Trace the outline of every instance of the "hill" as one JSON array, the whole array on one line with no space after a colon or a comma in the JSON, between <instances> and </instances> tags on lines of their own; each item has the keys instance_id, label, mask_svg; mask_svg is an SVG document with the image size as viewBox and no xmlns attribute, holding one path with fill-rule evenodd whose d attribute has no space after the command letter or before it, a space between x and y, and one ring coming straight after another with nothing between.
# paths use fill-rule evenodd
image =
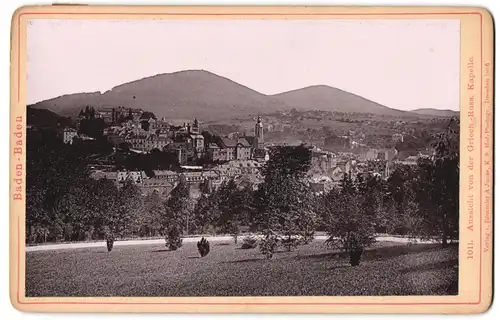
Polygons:
<instances>
[{"instance_id":1,"label":"hill","mask_svg":"<svg viewBox=\"0 0 500 320\"><path fill-rule=\"evenodd\" d=\"M401 116L408 115L408 112L389 108L372 101L351 93L332 87L322 85L318 85L290 91L275 95L274 98L281 100L288 106L300 110L317 110L328 111L351 112L379 114L395 116Z\"/></svg>"},{"instance_id":2,"label":"hill","mask_svg":"<svg viewBox=\"0 0 500 320\"><path fill-rule=\"evenodd\" d=\"M424 108L420 109L413 110L410 112L416 113L420 115L434 116L441 117L459 117L460 113L458 111L448 110L441 110L429 108Z\"/></svg>"},{"instance_id":3,"label":"hill","mask_svg":"<svg viewBox=\"0 0 500 320\"><path fill-rule=\"evenodd\" d=\"M27 107L27 125L33 125L38 127L51 126L49 127L58 126L64 127L72 125L72 120L66 117L62 117L54 112L44 109L39 109L31 107Z\"/></svg>"},{"instance_id":4,"label":"hill","mask_svg":"<svg viewBox=\"0 0 500 320\"><path fill-rule=\"evenodd\" d=\"M199 70L190 70L165 74L161 74L119 85L104 93L99 92L70 94L37 103L32 106L36 108L48 109L64 116L76 116L81 109L88 105L95 107L123 106L142 109L153 112L158 116L173 119L190 119L197 117L207 121L213 121L229 119L236 117L247 117L282 110L290 110L294 108L301 110L315 110L370 113L382 115L401 116L416 116L417 114L389 108L354 94L326 86L313 86L274 95L265 95L235 82L207 71Z\"/></svg>"},{"instance_id":5,"label":"hill","mask_svg":"<svg viewBox=\"0 0 500 320\"><path fill-rule=\"evenodd\" d=\"M188 119L198 117L207 120L214 120L230 118L236 116L247 116L258 113L287 109L283 103L230 80L206 71L193 70L177 72L169 74L162 74L119 85L104 93L83 93L67 95L37 103L35 107L48 109L63 115L76 116L81 109L88 105L97 107L114 106L123 106L135 108L140 108L153 112L160 117Z\"/></svg>"},{"instance_id":6,"label":"hill","mask_svg":"<svg viewBox=\"0 0 500 320\"><path fill-rule=\"evenodd\" d=\"M78 115L79 111L87 105L94 105L99 101L101 94L100 92L94 92L92 93L83 93L69 94L47 100L45 100L29 106L38 109L46 109L54 112L60 115L67 116L74 116Z\"/></svg>"}]
</instances>

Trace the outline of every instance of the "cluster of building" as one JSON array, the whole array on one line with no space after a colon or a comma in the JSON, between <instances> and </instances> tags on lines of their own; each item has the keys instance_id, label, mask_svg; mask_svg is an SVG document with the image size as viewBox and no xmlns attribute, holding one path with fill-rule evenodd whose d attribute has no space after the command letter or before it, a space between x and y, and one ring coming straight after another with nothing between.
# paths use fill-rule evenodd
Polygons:
<instances>
[{"instance_id":1,"label":"cluster of building","mask_svg":"<svg viewBox=\"0 0 500 320\"><path fill-rule=\"evenodd\" d=\"M205 158L214 163L225 162L236 160L243 160L258 159L262 160L265 156L264 147L263 125L260 116L255 125L254 136L216 137L212 137L211 141L205 141L205 137L200 132L200 127L197 119L191 124L186 124L179 128L172 129L172 142L166 146L165 150L177 152L180 164L185 164L195 159L200 159Z\"/></svg>"},{"instance_id":2,"label":"cluster of building","mask_svg":"<svg viewBox=\"0 0 500 320\"><path fill-rule=\"evenodd\" d=\"M388 179L397 166L417 166L419 158L427 158L431 156L430 153L398 151L394 148L390 149L370 149L360 154L346 153L339 153L337 154L315 148L312 152L311 167L309 174L309 178L310 184L314 191L319 193L328 191L334 187L339 186L345 174L350 174L354 180L360 175L366 178L372 176L377 176L383 179Z\"/></svg>"},{"instance_id":3,"label":"cluster of building","mask_svg":"<svg viewBox=\"0 0 500 320\"><path fill-rule=\"evenodd\" d=\"M264 181L260 171L266 162L252 159L237 159L205 168L201 166L182 166L180 171L162 170L154 170L154 177L149 177L142 171L117 171L95 170L92 174L93 179L109 179L120 185L129 180L139 186L144 195L156 193L163 198L167 198L171 191L182 181L186 182L190 189L190 195L194 198L199 197L202 189L209 190L215 190L225 181L233 179L241 186L248 186L255 189ZM423 154L411 155L406 152L398 152L394 149L369 150L361 155L346 153L334 153L313 148L311 162L311 167L306 178L313 192L320 193L327 192L333 188L339 186L345 174L350 174L354 180L360 175L365 177L376 176L386 180L397 165L417 165L418 158L428 156Z\"/></svg>"},{"instance_id":4,"label":"cluster of building","mask_svg":"<svg viewBox=\"0 0 500 320\"><path fill-rule=\"evenodd\" d=\"M212 162L225 162L235 160L247 160L265 157L263 126L260 116L255 125L255 136L219 137L214 137L212 141L205 141L205 136L201 134L200 124L198 120L178 126L168 123L165 119L157 120L153 118L144 119L133 110L130 110L131 115L119 124L112 122L110 126L104 130L103 134L115 145L126 143L132 151L149 152L156 148L161 151L176 152L180 165L185 165L204 158ZM113 109L103 114L100 109L96 112L99 116L114 121L117 111Z\"/></svg>"},{"instance_id":5,"label":"cluster of building","mask_svg":"<svg viewBox=\"0 0 500 320\"><path fill-rule=\"evenodd\" d=\"M264 127L260 116L255 120L254 135L234 135L227 137L222 137L207 135L209 142L201 132L200 123L196 118L192 122L179 125L173 125L164 119L158 120L153 117L145 117L143 112L139 110L120 108L91 109L93 118L102 118L108 126L103 130L103 135L117 147L125 143L131 151L148 153L155 149L176 154L181 169L179 171L163 170L153 171L153 176L149 176L143 171L117 171L104 165L96 163L92 170L91 175L94 179L106 179L114 181L118 186L129 180L138 186L144 194L157 193L163 197L167 197L170 192L183 180L190 186L191 197L198 197L203 185L210 190L218 188L225 180L234 179L240 185L255 188L262 180L260 169L268 159L268 154L264 144ZM79 134L73 129L65 129L64 143L70 140L69 136ZM205 167L192 165L201 159L205 159L210 165ZM86 115L82 111L82 117Z\"/></svg>"},{"instance_id":6,"label":"cluster of building","mask_svg":"<svg viewBox=\"0 0 500 320\"><path fill-rule=\"evenodd\" d=\"M199 120L179 125L172 125L164 119L158 120L150 116L145 118L142 110L119 107L92 110L96 118L102 118L108 126L103 133L115 145L126 143L130 150L147 153L155 149L176 154L181 170L177 172L168 170L154 171L154 177L148 177L143 171L113 171L95 169L92 173L92 178L113 180L119 185L129 180L138 185L145 194L157 193L165 197L183 180L189 185L192 197L197 197L203 185L210 190L219 187L225 180L234 179L240 184L255 188L263 181L259 170L269 158L264 142L264 126L261 118L257 117L254 129L254 135L234 135L227 137L218 137L202 135ZM338 185L346 173L355 178L359 175L389 177L396 165L416 165L418 158L426 155L398 153L396 149L369 149L360 154L346 153L335 153L313 148L308 181L314 192L325 192ZM72 143L73 139L79 136L75 129L64 129L64 143ZM206 168L191 165L200 159L207 160L212 164ZM403 135L396 134L392 137L394 142L403 141Z\"/></svg>"},{"instance_id":7,"label":"cluster of building","mask_svg":"<svg viewBox=\"0 0 500 320\"><path fill-rule=\"evenodd\" d=\"M186 183L189 187L191 198L198 198L202 189L210 191L216 190L223 182L233 179L242 187L249 187L256 189L263 179L260 173L260 169L264 164L255 160L235 160L212 167L208 169L198 166L182 166L180 171L164 170L153 170L154 176L149 178L144 171L115 171L95 170L91 172L91 177L97 180L102 179L112 180L118 186L123 185L126 181L130 181L139 187L144 195L156 193L163 198L167 198L171 191L182 181Z\"/></svg>"}]
</instances>

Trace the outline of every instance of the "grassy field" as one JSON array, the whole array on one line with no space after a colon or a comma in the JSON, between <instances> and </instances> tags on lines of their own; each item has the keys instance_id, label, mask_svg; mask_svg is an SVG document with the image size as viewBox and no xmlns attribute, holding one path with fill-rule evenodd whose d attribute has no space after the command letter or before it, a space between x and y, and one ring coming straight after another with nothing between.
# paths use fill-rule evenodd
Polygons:
<instances>
[{"instance_id":1,"label":"grassy field","mask_svg":"<svg viewBox=\"0 0 500 320\"><path fill-rule=\"evenodd\" d=\"M292 252L279 252L270 260L265 260L257 249L244 250L231 243L217 242L211 243L211 253L200 259L195 243L187 243L176 252L167 251L163 245L141 245L117 247L109 254L104 244L102 248L32 252L27 253L26 295L31 297L58 296L277 296L318 296L385 295L456 295L458 290L458 254L456 246L443 249L435 245L408 245L384 242L379 243L364 253L360 267L349 267L348 259L328 250L322 241L315 241Z\"/></svg>"}]
</instances>

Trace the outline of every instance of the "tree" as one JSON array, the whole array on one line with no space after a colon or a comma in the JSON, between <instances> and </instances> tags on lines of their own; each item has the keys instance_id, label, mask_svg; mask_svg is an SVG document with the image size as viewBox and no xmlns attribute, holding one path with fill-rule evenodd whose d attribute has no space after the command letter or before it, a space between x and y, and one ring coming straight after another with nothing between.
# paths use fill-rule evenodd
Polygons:
<instances>
[{"instance_id":1,"label":"tree","mask_svg":"<svg viewBox=\"0 0 500 320\"><path fill-rule=\"evenodd\" d=\"M281 232L282 233L281 244L289 251L301 244L305 244L313 240L315 228L317 224L316 219L317 219L315 209L313 202L314 197L308 186L304 181L291 179L291 181L282 183L282 195L281 199L276 199L281 205L279 212L280 216Z\"/></svg>"},{"instance_id":2,"label":"tree","mask_svg":"<svg viewBox=\"0 0 500 320\"><path fill-rule=\"evenodd\" d=\"M150 126L150 122L147 120L142 120L141 123L141 128L146 131L149 131Z\"/></svg>"},{"instance_id":3,"label":"tree","mask_svg":"<svg viewBox=\"0 0 500 320\"><path fill-rule=\"evenodd\" d=\"M40 227L49 225L50 223L49 215L46 208L44 208L45 195L46 193L45 189L41 186L32 182L28 182L28 186L26 192L26 239L28 243L32 242L36 242L37 239L34 236L34 231Z\"/></svg>"},{"instance_id":4,"label":"tree","mask_svg":"<svg viewBox=\"0 0 500 320\"><path fill-rule=\"evenodd\" d=\"M80 121L79 132L93 138L97 139L102 137L104 128L106 128L106 124L104 120L105 119L92 117L87 119L87 118L83 119Z\"/></svg>"},{"instance_id":5,"label":"tree","mask_svg":"<svg viewBox=\"0 0 500 320\"><path fill-rule=\"evenodd\" d=\"M179 165L177 153L170 151L164 151L156 149L153 149L149 154L143 155L142 163L147 162L150 164L147 166L156 170L172 170L178 168Z\"/></svg>"},{"instance_id":6,"label":"tree","mask_svg":"<svg viewBox=\"0 0 500 320\"><path fill-rule=\"evenodd\" d=\"M417 200L419 205L421 218L420 230L423 238L429 238L440 237L442 245L446 246L449 240L458 238L458 204L459 200L458 193L458 186L459 180L458 173L458 169L454 169L452 164L447 161L435 160L424 160L419 163L420 175L419 186L417 194Z\"/></svg>"},{"instance_id":7,"label":"tree","mask_svg":"<svg viewBox=\"0 0 500 320\"><path fill-rule=\"evenodd\" d=\"M141 227L141 235L151 237L163 232L161 227L162 223L163 205L160 196L157 192L153 192L144 198L144 206L142 211L138 218L138 223Z\"/></svg>"},{"instance_id":8,"label":"tree","mask_svg":"<svg viewBox=\"0 0 500 320\"><path fill-rule=\"evenodd\" d=\"M358 194L356 190L351 188L350 177L346 177L344 186L339 192L335 190L331 191L328 196L331 204L326 215L326 225L328 238L326 244L331 247L349 252L350 263L353 267L360 263L361 256L365 248L371 245L375 240L375 213L364 209L361 200L363 196Z\"/></svg>"},{"instance_id":9,"label":"tree","mask_svg":"<svg viewBox=\"0 0 500 320\"><path fill-rule=\"evenodd\" d=\"M215 201L214 205L215 205L215 224L223 233L228 233L232 235L236 245L238 237L241 232L241 226L247 224L250 211L250 200L252 195L250 190L247 188L240 188L232 178L231 180L224 182L214 195Z\"/></svg>"},{"instance_id":10,"label":"tree","mask_svg":"<svg viewBox=\"0 0 500 320\"><path fill-rule=\"evenodd\" d=\"M275 147L270 150L269 155L270 159L263 168L262 173L267 179L271 179L279 175L289 176L295 178L303 178L308 171L311 165L311 149L303 145L298 146L285 146Z\"/></svg>"},{"instance_id":11,"label":"tree","mask_svg":"<svg viewBox=\"0 0 500 320\"><path fill-rule=\"evenodd\" d=\"M398 166L387 181L388 196L385 201L386 213L384 219L391 231L411 237L429 240L439 240L444 247L450 240L458 238L459 169L459 141L458 120L450 119L446 131L434 135L432 145L435 150L434 155L430 158L420 158L416 167L410 166Z\"/></svg>"},{"instance_id":12,"label":"tree","mask_svg":"<svg viewBox=\"0 0 500 320\"><path fill-rule=\"evenodd\" d=\"M258 189L255 193L255 211L252 217L253 229L263 233L264 237L260 244L261 251L267 258L271 258L278 244L284 245L289 250L302 243L306 243L312 239L316 223L316 213L314 209L312 193L304 179L310 167L311 155L310 149L303 146L296 147L278 147L271 150L269 160L263 170L264 178L264 183L260 184Z\"/></svg>"},{"instance_id":13,"label":"tree","mask_svg":"<svg viewBox=\"0 0 500 320\"><path fill-rule=\"evenodd\" d=\"M418 230L415 224L418 220L418 211L416 207L416 194L418 187L416 183L418 180L418 173L413 167L404 165L404 166L397 166L387 181L387 196L385 199L386 214L384 218L387 231L412 237L417 236L416 231Z\"/></svg>"},{"instance_id":14,"label":"tree","mask_svg":"<svg viewBox=\"0 0 500 320\"><path fill-rule=\"evenodd\" d=\"M208 226L213 226L216 220L215 215L216 217L216 204L217 192L210 189L208 181L205 181L200 187L201 194L198 200L195 205L193 212L193 223L196 229L200 232L204 232Z\"/></svg>"},{"instance_id":15,"label":"tree","mask_svg":"<svg viewBox=\"0 0 500 320\"><path fill-rule=\"evenodd\" d=\"M66 145L57 137L57 132L51 128L28 131L27 140L26 178L27 182L26 225L26 233L27 241L33 241L37 242L51 240L56 240L61 237L61 220L65 220L56 212L55 207L60 199L65 196L72 187L85 185L88 180L88 158L80 155L72 146Z\"/></svg>"},{"instance_id":16,"label":"tree","mask_svg":"<svg viewBox=\"0 0 500 320\"><path fill-rule=\"evenodd\" d=\"M213 206L213 198L211 195L202 193L200 197L196 203L193 212L193 223L197 232L203 233L208 226L212 220L211 213L211 209Z\"/></svg>"},{"instance_id":17,"label":"tree","mask_svg":"<svg viewBox=\"0 0 500 320\"><path fill-rule=\"evenodd\" d=\"M188 224L190 212L189 188L186 182L182 179L178 185L173 189L166 203L164 213L165 238L166 242L166 246L173 250L177 250L182 244L182 237L181 239L183 222L186 221L186 226L185 233L189 232L188 228L189 228Z\"/></svg>"},{"instance_id":18,"label":"tree","mask_svg":"<svg viewBox=\"0 0 500 320\"><path fill-rule=\"evenodd\" d=\"M424 238L430 238L440 237L442 246L447 246L450 240L458 239L459 215L459 123L458 119L451 119L449 123L446 131L436 135L433 144L435 151L434 157L427 159L421 159L418 166L419 170L419 176L416 197L419 207L420 223L419 230Z\"/></svg>"},{"instance_id":19,"label":"tree","mask_svg":"<svg viewBox=\"0 0 500 320\"><path fill-rule=\"evenodd\" d=\"M126 180L124 184L116 192L110 192L106 190L113 190L110 186L107 189L102 186L97 190L97 198L99 199L96 203L94 210L101 212L106 240L112 244L117 237L123 237L132 233L137 222L138 212L142 211L142 200L139 189L131 180ZM101 178L103 185L111 182Z\"/></svg>"},{"instance_id":20,"label":"tree","mask_svg":"<svg viewBox=\"0 0 500 320\"><path fill-rule=\"evenodd\" d=\"M355 193L356 189L351 173L344 173L342 180L340 181L340 185L342 193L353 194Z\"/></svg>"},{"instance_id":21,"label":"tree","mask_svg":"<svg viewBox=\"0 0 500 320\"><path fill-rule=\"evenodd\" d=\"M93 237L94 230L94 226L99 223L99 219L107 212L96 210L96 206L104 206L108 204L107 202L101 203L97 195L100 190L112 192L112 189L100 189L103 183L95 181L88 181L82 184L76 184L70 187L68 191L57 199L54 205L53 210L54 215L53 228L56 233L56 240L66 240L70 241L89 240Z\"/></svg>"},{"instance_id":22,"label":"tree","mask_svg":"<svg viewBox=\"0 0 500 320\"><path fill-rule=\"evenodd\" d=\"M362 175L358 175L356 182L356 188L361 206L361 211L362 209L364 215L374 215L377 226L380 226L380 221L383 215L384 211L384 200L386 196L386 187L383 180L379 176L375 176L371 175L367 177L363 177Z\"/></svg>"}]
</instances>

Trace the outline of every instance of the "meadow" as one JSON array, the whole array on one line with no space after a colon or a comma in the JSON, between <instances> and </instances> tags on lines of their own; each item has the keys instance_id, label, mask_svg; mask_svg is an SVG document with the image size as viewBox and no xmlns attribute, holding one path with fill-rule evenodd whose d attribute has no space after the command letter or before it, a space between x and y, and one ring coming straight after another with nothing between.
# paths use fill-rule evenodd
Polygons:
<instances>
[{"instance_id":1,"label":"meadow","mask_svg":"<svg viewBox=\"0 0 500 320\"><path fill-rule=\"evenodd\" d=\"M364 252L360 266L351 267L345 255L327 248L322 240L316 240L291 252L280 251L271 259L265 259L258 249L243 249L231 242L211 242L211 252L201 259L194 243L186 243L176 251L169 251L161 244L118 246L108 253L105 246L94 248L51 250L26 253L26 296L31 297L88 297L95 296L106 297L133 296L137 297L226 296L368 296L407 295L456 295L458 291L458 246L454 244L445 249L433 244L415 244L410 246L404 243L378 242Z\"/></svg>"}]
</instances>

